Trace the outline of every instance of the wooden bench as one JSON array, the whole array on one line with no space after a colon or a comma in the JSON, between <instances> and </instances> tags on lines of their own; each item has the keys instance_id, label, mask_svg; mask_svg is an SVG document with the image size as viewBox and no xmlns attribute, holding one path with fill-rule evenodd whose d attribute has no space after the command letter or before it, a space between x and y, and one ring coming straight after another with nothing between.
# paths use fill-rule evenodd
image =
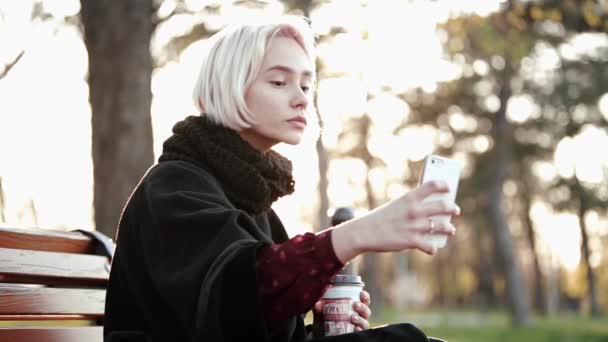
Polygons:
<instances>
[{"instance_id":1,"label":"wooden bench","mask_svg":"<svg viewBox=\"0 0 608 342\"><path fill-rule=\"evenodd\" d=\"M88 233L76 231L62 232L39 229L17 229L0 227L0 341L21 342L90 342L103 342L103 318L106 288L109 275L111 253L99 253L100 249L107 252L109 239L105 239L106 245L102 244Z\"/></svg>"}]
</instances>

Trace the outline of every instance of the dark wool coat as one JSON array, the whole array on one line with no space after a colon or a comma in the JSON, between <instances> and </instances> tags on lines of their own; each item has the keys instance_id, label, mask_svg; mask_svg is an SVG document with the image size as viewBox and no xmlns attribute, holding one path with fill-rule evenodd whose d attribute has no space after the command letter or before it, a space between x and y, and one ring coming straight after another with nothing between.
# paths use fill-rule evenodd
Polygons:
<instances>
[{"instance_id":1,"label":"dark wool coat","mask_svg":"<svg viewBox=\"0 0 608 342\"><path fill-rule=\"evenodd\" d=\"M147 172L131 195L121 216L107 294L104 324L105 342L129 341L180 342L209 341L220 342L224 341L297 342L307 338L302 316L297 315L270 329L265 321L256 278L256 252L264 245L286 241L288 237L283 225L270 206L279 197L292 192L291 165L286 159L272 152L262 155L245 142L233 131L212 124L202 117L190 117L174 126L173 136L166 141L160 161ZM383 328L319 339L325 341L427 341L424 334L411 325L397 324Z\"/></svg>"},{"instance_id":2,"label":"dark wool coat","mask_svg":"<svg viewBox=\"0 0 608 342\"><path fill-rule=\"evenodd\" d=\"M134 192L122 215L106 304L105 333L117 335L145 331L149 341L282 341L304 339L304 325L301 316L294 317L277 330L267 331L258 294L255 268L256 250L263 245L287 240L287 235L281 223L272 210L256 215L251 215L233 206L214 177L200 167L184 161L170 161L157 164L147 173Z\"/></svg>"}]
</instances>

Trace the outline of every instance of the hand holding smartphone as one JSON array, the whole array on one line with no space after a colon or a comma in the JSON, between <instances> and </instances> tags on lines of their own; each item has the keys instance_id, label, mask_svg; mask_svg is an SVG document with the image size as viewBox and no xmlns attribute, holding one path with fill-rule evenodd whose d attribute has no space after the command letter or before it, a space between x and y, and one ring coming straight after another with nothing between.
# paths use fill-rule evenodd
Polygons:
<instances>
[{"instance_id":1,"label":"hand holding smartphone","mask_svg":"<svg viewBox=\"0 0 608 342\"><path fill-rule=\"evenodd\" d=\"M460 176L461 170L461 166L459 162L453 159L448 158L436 155L428 155L425 159L419 182L419 185L429 181L439 180L446 182L449 188L449 192L432 194L425 199L424 202L429 201L445 200L451 203L455 202ZM436 234L428 234L427 238L436 248L440 248L444 247L447 241L447 236ZM437 215L429 218L435 222L451 221L451 215Z\"/></svg>"}]
</instances>

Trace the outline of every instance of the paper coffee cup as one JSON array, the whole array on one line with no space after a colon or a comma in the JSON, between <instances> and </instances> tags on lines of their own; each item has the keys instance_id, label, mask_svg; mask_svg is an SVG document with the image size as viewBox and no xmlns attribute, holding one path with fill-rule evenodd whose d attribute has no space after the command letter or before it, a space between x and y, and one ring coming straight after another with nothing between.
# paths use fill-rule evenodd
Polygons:
<instances>
[{"instance_id":1,"label":"paper coffee cup","mask_svg":"<svg viewBox=\"0 0 608 342\"><path fill-rule=\"evenodd\" d=\"M352 332L354 331L355 325L351 323L351 317L354 312L353 304L360 301L360 294L364 286L360 276L356 275L336 275L330 286L322 297L323 309L322 313L324 330L324 336L334 336Z\"/></svg>"}]
</instances>

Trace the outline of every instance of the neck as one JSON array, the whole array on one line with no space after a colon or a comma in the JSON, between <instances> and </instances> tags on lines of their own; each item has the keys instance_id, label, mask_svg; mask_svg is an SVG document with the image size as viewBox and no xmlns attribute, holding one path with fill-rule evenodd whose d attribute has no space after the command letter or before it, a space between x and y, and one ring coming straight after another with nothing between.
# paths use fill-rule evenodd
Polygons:
<instances>
[{"instance_id":1,"label":"neck","mask_svg":"<svg viewBox=\"0 0 608 342\"><path fill-rule=\"evenodd\" d=\"M267 138L254 131L251 127L250 129L245 129L238 132L239 136L257 150L265 155L275 144L276 146L277 142L273 140Z\"/></svg>"}]
</instances>

